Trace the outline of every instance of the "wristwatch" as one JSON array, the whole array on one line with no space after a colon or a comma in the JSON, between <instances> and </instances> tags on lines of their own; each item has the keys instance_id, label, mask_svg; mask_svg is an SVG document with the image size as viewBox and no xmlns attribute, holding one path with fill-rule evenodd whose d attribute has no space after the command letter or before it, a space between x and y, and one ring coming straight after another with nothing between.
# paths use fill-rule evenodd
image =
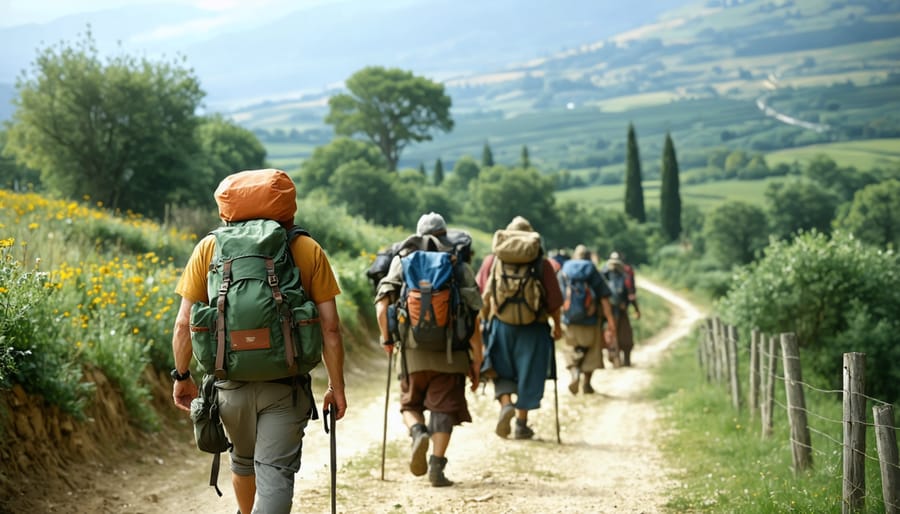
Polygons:
<instances>
[{"instance_id":1,"label":"wristwatch","mask_svg":"<svg viewBox=\"0 0 900 514\"><path fill-rule=\"evenodd\" d=\"M384 346L394 345L394 341L391 339L385 339L387 340L383 340L381 344Z\"/></svg>"},{"instance_id":2,"label":"wristwatch","mask_svg":"<svg viewBox=\"0 0 900 514\"><path fill-rule=\"evenodd\" d=\"M176 381L182 381L190 378L190 369L186 370L182 375L178 372L177 368L173 368L170 373L171 377Z\"/></svg>"}]
</instances>

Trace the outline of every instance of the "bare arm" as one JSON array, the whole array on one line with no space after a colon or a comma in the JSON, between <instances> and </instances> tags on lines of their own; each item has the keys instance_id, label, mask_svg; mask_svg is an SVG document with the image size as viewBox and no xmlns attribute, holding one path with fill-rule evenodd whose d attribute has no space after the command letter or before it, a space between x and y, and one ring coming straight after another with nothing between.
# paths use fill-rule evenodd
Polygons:
<instances>
[{"instance_id":1,"label":"bare arm","mask_svg":"<svg viewBox=\"0 0 900 514\"><path fill-rule=\"evenodd\" d=\"M601 306L608 325L606 326L611 333L613 338L615 338L617 331L617 327L615 319L613 314L611 305L607 297L601 297Z\"/></svg>"},{"instance_id":2,"label":"bare arm","mask_svg":"<svg viewBox=\"0 0 900 514\"><path fill-rule=\"evenodd\" d=\"M381 336L381 341L384 342L391 341L391 335L389 332L387 313L390 303L390 299L388 296L384 296L377 301L375 305L376 311L376 317ZM393 344L383 344L383 347L386 353L390 355L393 351Z\"/></svg>"},{"instance_id":3,"label":"bare arm","mask_svg":"<svg viewBox=\"0 0 900 514\"><path fill-rule=\"evenodd\" d=\"M329 385L323 399L323 411L332 405L337 409L336 419L341 419L345 414L347 407L343 369L344 369L344 350L340 326L340 322L335 299L317 304L323 336L323 351L322 355L329 381Z\"/></svg>"},{"instance_id":4,"label":"bare arm","mask_svg":"<svg viewBox=\"0 0 900 514\"><path fill-rule=\"evenodd\" d=\"M190 316L192 304L189 300L182 298L173 330L173 337L172 344L175 368L181 375L189 369L192 356L192 352L190 332ZM186 411L190 411L190 402L198 396L198 388L192 378L173 382L173 399L177 408Z\"/></svg>"},{"instance_id":5,"label":"bare arm","mask_svg":"<svg viewBox=\"0 0 900 514\"><path fill-rule=\"evenodd\" d=\"M559 340L562 336L561 313L561 309L557 308L557 309L550 313L550 315L553 321L553 329L552 336L554 340Z\"/></svg>"},{"instance_id":6,"label":"bare arm","mask_svg":"<svg viewBox=\"0 0 900 514\"><path fill-rule=\"evenodd\" d=\"M469 372L469 376L472 381L471 390L475 391L480 382L480 371L484 358L484 352L481 328L481 321L479 316L475 323L475 330L470 340L471 356L471 364Z\"/></svg>"}]
</instances>

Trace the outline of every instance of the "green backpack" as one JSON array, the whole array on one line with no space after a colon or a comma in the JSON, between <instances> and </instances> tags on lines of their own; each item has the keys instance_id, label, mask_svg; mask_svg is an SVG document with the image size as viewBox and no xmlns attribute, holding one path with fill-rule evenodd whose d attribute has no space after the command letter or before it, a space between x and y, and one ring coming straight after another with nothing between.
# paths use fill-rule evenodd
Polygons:
<instances>
[{"instance_id":1,"label":"green backpack","mask_svg":"<svg viewBox=\"0 0 900 514\"><path fill-rule=\"evenodd\" d=\"M290 250L290 242L298 235L310 236L307 232L296 227L287 232L277 221L259 219L230 223L213 231L216 241L215 255L209 266L208 281L209 304L196 303L191 310L191 329L192 351L202 370L221 379L241 381L270 381L309 373L321 360L323 339L316 306L302 287L299 270L294 263Z\"/></svg>"}]
</instances>

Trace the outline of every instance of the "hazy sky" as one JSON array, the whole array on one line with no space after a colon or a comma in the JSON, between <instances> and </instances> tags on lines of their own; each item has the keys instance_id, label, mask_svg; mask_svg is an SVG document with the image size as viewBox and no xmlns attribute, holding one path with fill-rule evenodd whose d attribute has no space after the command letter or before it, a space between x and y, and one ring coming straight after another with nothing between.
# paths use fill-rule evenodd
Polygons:
<instances>
[{"instance_id":1,"label":"hazy sky","mask_svg":"<svg viewBox=\"0 0 900 514\"><path fill-rule=\"evenodd\" d=\"M318 4L334 2L338 0L170 0L5 0L0 0L0 26L9 26L30 23L44 23L63 16L83 12L89 12L122 6L161 3L192 5L209 11L211 19L216 19L223 23L240 19L243 14L252 11L258 16L262 12L276 16L285 12ZM361 0L348 0L352 2Z\"/></svg>"}]
</instances>

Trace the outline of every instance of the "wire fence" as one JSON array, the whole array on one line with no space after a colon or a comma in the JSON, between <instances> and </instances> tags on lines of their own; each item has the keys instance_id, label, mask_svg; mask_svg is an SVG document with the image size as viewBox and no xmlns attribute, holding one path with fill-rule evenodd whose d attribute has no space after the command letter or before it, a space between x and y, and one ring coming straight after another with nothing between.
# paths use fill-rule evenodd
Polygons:
<instances>
[{"instance_id":1,"label":"wire fence","mask_svg":"<svg viewBox=\"0 0 900 514\"><path fill-rule=\"evenodd\" d=\"M843 354L843 388L838 390L816 387L802 379L802 361L794 334L765 335L753 329L749 344L739 345L737 328L726 324L714 317L702 323L697 357L708 381L725 385L731 393L732 404L740 410L748 405L751 418L760 413L762 438L773 437L776 408L787 414L794 468L799 471L812 466L813 455L831 458L838 450L842 456L842 511L849 512L860 510L865 503L865 466L868 461L880 465L883 502L887 513L900 513L900 464L898 460L897 431L892 404L865 394L864 373L865 355L860 353ZM844 405L840 419L825 412L816 412L806 406L806 398L811 398L818 406L831 402ZM745 382L740 371L749 367L749 396L745 398L741 388ZM876 449L866 449L866 431L874 431L876 443ZM739 356L749 354L749 365L738 366ZM869 403L873 404L870 422L866 410ZM817 437L816 446L812 444L811 433Z\"/></svg>"}]
</instances>

